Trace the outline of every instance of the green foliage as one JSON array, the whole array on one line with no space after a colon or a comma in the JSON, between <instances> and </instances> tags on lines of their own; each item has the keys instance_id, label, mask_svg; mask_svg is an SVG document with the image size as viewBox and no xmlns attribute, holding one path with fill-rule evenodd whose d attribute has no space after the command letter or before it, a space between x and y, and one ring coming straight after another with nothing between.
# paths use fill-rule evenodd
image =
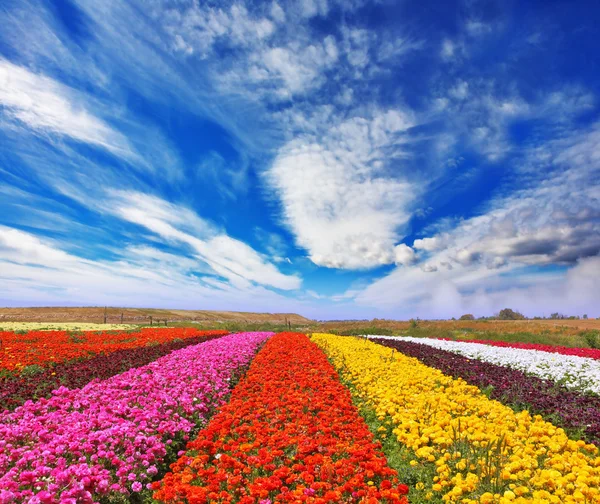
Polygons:
<instances>
[{"instance_id":1,"label":"green foliage","mask_svg":"<svg viewBox=\"0 0 600 504\"><path fill-rule=\"evenodd\" d=\"M34 376L43 372L44 370L41 366L37 365L33 364L35 365L29 365L23 368L20 373L21 377L29 377Z\"/></svg>"},{"instance_id":2,"label":"green foliage","mask_svg":"<svg viewBox=\"0 0 600 504\"><path fill-rule=\"evenodd\" d=\"M71 332L73 333L69 333L68 337L70 342L76 344L80 343L84 343L86 341L84 333L80 332Z\"/></svg>"},{"instance_id":3,"label":"green foliage","mask_svg":"<svg viewBox=\"0 0 600 504\"><path fill-rule=\"evenodd\" d=\"M600 348L600 331L594 330L584 331L579 334L585 339L587 345L591 348L596 349Z\"/></svg>"},{"instance_id":4,"label":"green foliage","mask_svg":"<svg viewBox=\"0 0 600 504\"><path fill-rule=\"evenodd\" d=\"M475 319L474 315L470 314L463 314L460 318L459 320L475 320Z\"/></svg>"},{"instance_id":5,"label":"green foliage","mask_svg":"<svg viewBox=\"0 0 600 504\"><path fill-rule=\"evenodd\" d=\"M522 314L509 308L502 309L499 313L497 318L501 320L523 320L526 318Z\"/></svg>"}]
</instances>

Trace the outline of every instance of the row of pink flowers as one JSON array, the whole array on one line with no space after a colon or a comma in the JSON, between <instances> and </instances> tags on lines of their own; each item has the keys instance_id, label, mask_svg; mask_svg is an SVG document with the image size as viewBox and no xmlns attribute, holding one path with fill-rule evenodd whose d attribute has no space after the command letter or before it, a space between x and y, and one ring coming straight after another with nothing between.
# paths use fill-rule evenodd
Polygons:
<instances>
[{"instance_id":1,"label":"row of pink flowers","mask_svg":"<svg viewBox=\"0 0 600 504\"><path fill-rule=\"evenodd\" d=\"M600 359L600 349L584 348L580 348L560 346L526 343L476 339L461 339L459 341L464 342L477 343L500 347L512 348L543 351L553 353L583 357L595 359ZM444 340L449 340L446 338L438 338Z\"/></svg>"},{"instance_id":2,"label":"row of pink flowers","mask_svg":"<svg viewBox=\"0 0 600 504\"><path fill-rule=\"evenodd\" d=\"M14 411L0 413L0 503L17 502L44 503L91 503L112 493L127 494L143 490L164 465L166 457L175 457L174 446L186 442L190 433L203 426L214 411L226 401L232 382L243 368L248 365L258 348L273 333L241 333L178 350L145 366L133 369L104 381L94 381L80 389L59 388L52 397L35 402L29 401Z\"/></svg>"}]
</instances>

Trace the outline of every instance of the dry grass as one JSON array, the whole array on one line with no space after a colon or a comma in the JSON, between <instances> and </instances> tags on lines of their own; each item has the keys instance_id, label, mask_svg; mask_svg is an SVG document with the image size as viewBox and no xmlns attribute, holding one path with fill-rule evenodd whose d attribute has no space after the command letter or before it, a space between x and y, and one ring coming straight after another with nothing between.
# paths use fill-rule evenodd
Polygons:
<instances>
[{"instance_id":1,"label":"dry grass","mask_svg":"<svg viewBox=\"0 0 600 504\"><path fill-rule=\"evenodd\" d=\"M311 324L311 320L296 314L277 313L273 314L269 313L236 312L222 311L150 309L133 308L107 308L107 322L112 324L121 323L121 314L123 314L122 322L130 324L148 324L152 316L153 321L164 320L171 322L184 322L188 321L203 322L268 323L277 324L284 324L289 321L294 325L300 325ZM80 308L64 307L41 307L39 308L0 308L0 326L7 322L27 322L62 323L66 322L83 323L104 323L104 307L84 307Z\"/></svg>"}]
</instances>

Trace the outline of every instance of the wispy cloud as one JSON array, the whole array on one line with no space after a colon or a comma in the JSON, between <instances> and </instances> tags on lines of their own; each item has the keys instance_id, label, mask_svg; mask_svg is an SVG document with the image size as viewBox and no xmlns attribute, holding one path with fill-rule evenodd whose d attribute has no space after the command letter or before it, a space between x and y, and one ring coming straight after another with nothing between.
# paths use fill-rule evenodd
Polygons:
<instances>
[{"instance_id":1,"label":"wispy cloud","mask_svg":"<svg viewBox=\"0 0 600 504\"><path fill-rule=\"evenodd\" d=\"M207 281L203 280L196 275L203 272L203 267L197 260L167 253L148 247L133 247L126 250L122 259L115 261L92 261L64 252L58 243L46 242L28 233L0 225L0 268L3 285L10 289L11 303L24 301L42 304L72 303L85 304L100 303L143 306L201 308L214 309L264 309L272 303L282 307L290 306L291 300L259 286L248 286L244 291L221 282L222 288L217 289Z\"/></svg>"},{"instance_id":2,"label":"wispy cloud","mask_svg":"<svg viewBox=\"0 0 600 504\"><path fill-rule=\"evenodd\" d=\"M39 135L55 135L64 136L80 142L89 143L106 149L112 153L125 158L131 158L135 156L126 138L88 110L84 99L74 90L42 75L33 72L4 60L0 59L0 105L4 106L4 116L36 131Z\"/></svg>"},{"instance_id":3,"label":"wispy cloud","mask_svg":"<svg viewBox=\"0 0 600 504\"><path fill-rule=\"evenodd\" d=\"M134 192L111 191L106 202L100 205L102 210L110 212L125 220L142 226L169 242L182 243L188 245L198 258L207 263L217 275L224 277L233 285L242 288L247 288L253 283L285 290L291 290L300 288L301 281L298 276L282 274L277 268L248 245L225 234L187 208L170 203L153 196Z\"/></svg>"}]
</instances>

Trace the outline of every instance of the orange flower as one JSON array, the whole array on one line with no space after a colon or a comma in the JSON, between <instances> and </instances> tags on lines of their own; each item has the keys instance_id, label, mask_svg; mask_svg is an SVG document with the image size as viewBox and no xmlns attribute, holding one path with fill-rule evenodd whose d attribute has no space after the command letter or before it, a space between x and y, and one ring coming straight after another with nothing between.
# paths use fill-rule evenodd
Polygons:
<instances>
[{"instance_id":1,"label":"orange flower","mask_svg":"<svg viewBox=\"0 0 600 504\"><path fill-rule=\"evenodd\" d=\"M0 331L0 341L4 342L0 350L0 368L12 371L31 365L36 365L43 367L60 362L86 359L99 354L109 354L119 350L128 349L169 342L175 339L184 339L201 336L220 335L225 335L228 331L200 331L194 328L143 328L136 332L126 331L110 331L106 332L88 331L75 334L67 331L30 331L25 334L20 334Z\"/></svg>"}]
</instances>

